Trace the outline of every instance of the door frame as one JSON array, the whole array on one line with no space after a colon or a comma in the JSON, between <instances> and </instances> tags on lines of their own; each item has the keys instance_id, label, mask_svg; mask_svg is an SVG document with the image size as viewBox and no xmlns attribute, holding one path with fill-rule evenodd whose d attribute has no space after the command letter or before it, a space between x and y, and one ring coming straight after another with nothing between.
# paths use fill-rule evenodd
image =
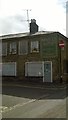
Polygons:
<instances>
[{"instance_id":1,"label":"door frame","mask_svg":"<svg viewBox=\"0 0 68 120\"><path fill-rule=\"evenodd\" d=\"M52 75L52 61L44 61L44 64L45 66L45 63L51 63L51 84L53 82ZM44 73L45 74L44 70L44 66L43 67L43 82L46 82L45 79L44 75L45 77Z\"/></svg>"}]
</instances>

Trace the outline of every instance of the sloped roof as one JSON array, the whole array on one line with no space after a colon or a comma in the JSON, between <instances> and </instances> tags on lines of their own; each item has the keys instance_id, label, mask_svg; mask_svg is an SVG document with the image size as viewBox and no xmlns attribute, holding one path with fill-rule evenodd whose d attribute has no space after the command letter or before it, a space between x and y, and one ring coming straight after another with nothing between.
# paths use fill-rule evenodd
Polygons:
<instances>
[{"instance_id":1,"label":"sloped roof","mask_svg":"<svg viewBox=\"0 0 68 120\"><path fill-rule=\"evenodd\" d=\"M55 33L57 31L40 31L38 32L34 33L36 34L30 34L29 32L23 33L12 34L4 35L0 36L0 40L4 39L15 38L19 38L27 36L33 36L46 34ZM58 31L57 33L59 33ZM60 32L60 34L61 34L61 33ZM64 36L64 35L63 34L63 36Z\"/></svg>"}]
</instances>

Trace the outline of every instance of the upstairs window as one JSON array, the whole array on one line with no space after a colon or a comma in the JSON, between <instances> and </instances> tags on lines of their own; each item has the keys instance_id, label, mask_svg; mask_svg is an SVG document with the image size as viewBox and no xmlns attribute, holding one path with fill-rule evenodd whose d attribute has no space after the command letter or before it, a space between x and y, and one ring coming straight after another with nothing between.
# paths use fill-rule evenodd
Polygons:
<instances>
[{"instance_id":1,"label":"upstairs window","mask_svg":"<svg viewBox=\"0 0 68 120\"><path fill-rule=\"evenodd\" d=\"M31 53L34 52L39 52L39 41L31 41Z\"/></svg>"},{"instance_id":2,"label":"upstairs window","mask_svg":"<svg viewBox=\"0 0 68 120\"><path fill-rule=\"evenodd\" d=\"M11 44L10 42L10 54L16 54L17 52L17 47L16 42L12 42Z\"/></svg>"},{"instance_id":3,"label":"upstairs window","mask_svg":"<svg viewBox=\"0 0 68 120\"><path fill-rule=\"evenodd\" d=\"M29 54L28 53L28 41L19 41L19 55Z\"/></svg>"},{"instance_id":4,"label":"upstairs window","mask_svg":"<svg viewBox=\"0 0 68 120\"><path fill-rule=\"evenodd\" d=\"M7 43L2 43L2 55L5 56L7 55Z\"/></svg>"}]
</instances>

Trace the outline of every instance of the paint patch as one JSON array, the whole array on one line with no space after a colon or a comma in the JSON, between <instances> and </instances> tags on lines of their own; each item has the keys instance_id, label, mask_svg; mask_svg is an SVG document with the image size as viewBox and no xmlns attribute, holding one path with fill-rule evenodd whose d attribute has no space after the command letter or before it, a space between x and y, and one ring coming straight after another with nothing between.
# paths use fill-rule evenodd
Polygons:
<instances>
[{"instance_id":1,"label":"paint patch","mask_svg":"<svg viewBox=\"0 0 68 120\"><path fill-rule=\"evenodd\" d=\"M8 107L4 106L0 106L0 113L1 113L8 109Z\"/></svg>"}]
</instances>

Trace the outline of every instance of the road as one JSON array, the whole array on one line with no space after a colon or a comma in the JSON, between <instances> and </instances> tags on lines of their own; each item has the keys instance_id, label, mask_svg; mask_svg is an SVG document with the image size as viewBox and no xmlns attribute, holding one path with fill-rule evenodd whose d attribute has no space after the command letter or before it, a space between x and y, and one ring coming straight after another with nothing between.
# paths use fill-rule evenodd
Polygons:
<instances>
[{"instance_id":1,"label":"road","mask_svg":"<svg viewBox=\"0 0 68 120\"><path fill-rule=\"evenodd\" d=\"M11 84L9 85L5 84L7 85L3 85L2 96L2 107L0 107L0 113L1 113L3 118L66 118L66 88L45 88L32 86L16 85L11 85Z\"/></svg>"}]
</instances>

